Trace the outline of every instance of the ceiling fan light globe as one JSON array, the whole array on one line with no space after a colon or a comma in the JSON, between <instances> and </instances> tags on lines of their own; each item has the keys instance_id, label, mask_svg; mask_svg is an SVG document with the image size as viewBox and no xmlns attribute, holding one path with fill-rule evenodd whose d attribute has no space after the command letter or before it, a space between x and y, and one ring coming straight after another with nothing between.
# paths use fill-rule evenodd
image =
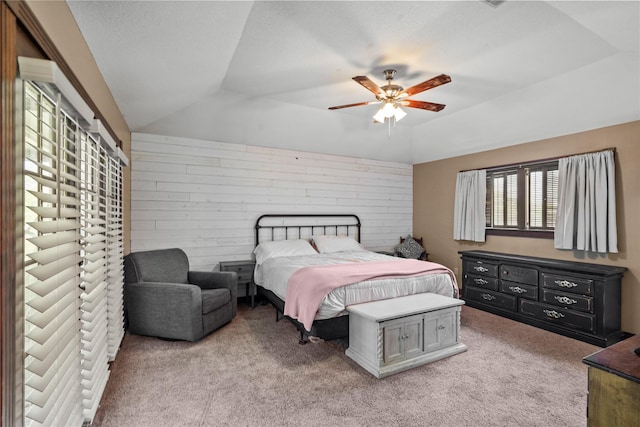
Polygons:
<instances>
[{"instance_id":1,"label":"ceiling fan light globe","mask_svg":"<svg viewBox=\"0 0 640 427\"><path fill-rule=\"evenodd\" d=\"M373 117L374 121L377 123L384 123L386 117L383 112L383 108L380 108L377 112Z\"/></svg>"},{"instance_id":2,"label":"ceiling fan light globe","mask_svg":"<svg viewBox=\"0 0 640 427\"><path fill-rule=\"evenodd\" d=\"M394 113L394 115L396 122L399 121L405 117L408 114L399 107L396 107Z\"/></svg>"},{"instance_id":3,"label":"ceiling fan light globe","mask_svg":"<svg viewBox=\"0 0 640 427\"><path fill-rule=\"evenodd\" d=\"M386 103L385 103L381 110L384 115L384 117L389 118L394 116L395 114L395 110L396 108L393 103L388 102Z\"/></svg>"}]
</instances>

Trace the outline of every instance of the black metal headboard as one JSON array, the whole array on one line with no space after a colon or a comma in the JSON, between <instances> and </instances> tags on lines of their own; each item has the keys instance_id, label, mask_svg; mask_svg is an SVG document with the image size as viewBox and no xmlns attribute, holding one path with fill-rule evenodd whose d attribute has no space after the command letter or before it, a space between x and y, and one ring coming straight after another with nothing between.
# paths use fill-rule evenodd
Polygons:
<instances>
[{"instance_id":1,"label":"black metal headboard","mask_svg":"<svg viewBox=\"0 0 640 427\"><path fill-rule=\"evenodd\" d=\"M255 226L255 246L264 241L267 241L310 238L313 234L334 235L344 235L353 237L360 243L361 223L359 217L354 214L264 214L257 219Z\"/></svg>"}]
</instances>

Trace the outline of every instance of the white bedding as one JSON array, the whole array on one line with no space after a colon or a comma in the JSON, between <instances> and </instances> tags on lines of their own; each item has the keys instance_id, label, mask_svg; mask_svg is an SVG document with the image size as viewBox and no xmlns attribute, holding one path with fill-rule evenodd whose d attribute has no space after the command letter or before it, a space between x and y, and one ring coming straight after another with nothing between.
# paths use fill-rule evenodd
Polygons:
<instances>
[{"instance_id":1,"label":"white bedding","mask_svg":"<svg viewBox=\"0 0 640 427\"><path fill-rule=\"evenodd\" d=\"M364 281L335 289L325 297L316 315L316 319L326 319L345 314L347 306L364 302L391 298L419 293L435 293L450 297L455 296L454 284L449 274L429 274L428 275L400 278L390 278ZM367 251L355 251L324 254L279 257L266 259L262 265L256 265L254 277L256 284L271 291L285 301L287 284L291 275L300 268L309 266L398 259L394 257Z\"/></svg>"}]
</instances>

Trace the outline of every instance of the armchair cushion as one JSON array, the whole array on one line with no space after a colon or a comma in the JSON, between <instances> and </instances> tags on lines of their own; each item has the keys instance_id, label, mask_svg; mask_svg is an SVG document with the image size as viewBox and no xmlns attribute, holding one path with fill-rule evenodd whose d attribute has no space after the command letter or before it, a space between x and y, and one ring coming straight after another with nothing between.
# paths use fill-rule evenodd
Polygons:
<instances>
[{"instance_id":1,"label":"armchair cushion","mask_svg":"<svg viewBox=\"0 0 640 427\"><path fill-rule=\"evenodd\" d=\"M230 303L231 297L230 293L228 289L222 288L224 289L206 289L201 291L202 305L202 315L210 313L223 306Z\"/></svg>"}]
</instances>

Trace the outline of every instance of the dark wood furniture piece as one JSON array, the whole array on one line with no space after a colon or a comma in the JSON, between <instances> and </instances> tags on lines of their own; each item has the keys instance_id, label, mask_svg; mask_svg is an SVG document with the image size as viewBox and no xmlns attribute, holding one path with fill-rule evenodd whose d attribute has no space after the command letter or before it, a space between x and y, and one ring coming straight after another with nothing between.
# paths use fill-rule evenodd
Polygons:
<instances>
[{"instance_id":1,"label":"dark wood furniture piece","mask_svg":"<svg viewBox=\"0 0 640 427\"><path fill-rule=\"evenodd\" d=\"M463 298L468 306L483 310L570 337L603 347L614 344L630 335L620 330L621 280L627 268L621 267L505 254L482 251L460 251L463 267Z\"/></svg>"},{"instance_id":2,"label":"dark wood furniture piece","mask_svg":"<svg viewBox=\"0 0 640 427\"><path fill-rule=\"evenodd\" d=\"M588 407L587 414L589 427L630 426L640 426L640 356L633 351L640 347L640 336L636 335L584 358L583 362L588 365Z\"/></svg>"},{"instance_id":3,"label":"dark wood furniture piece","mask_svg":"<svg viewBox=\"0 0 640 427\"><path fill-rule=\"evenodd\" d=\"M241 260L239 261L223 261L219 263L220 271L232 271L237 273L238 279L238 297L247 297L250 301L251 307L255 307L255 297L257 293L256 289L256 285L253 279L254 270L255 266L255 262L251 260Z\"/></svg>"}]
</instances>

